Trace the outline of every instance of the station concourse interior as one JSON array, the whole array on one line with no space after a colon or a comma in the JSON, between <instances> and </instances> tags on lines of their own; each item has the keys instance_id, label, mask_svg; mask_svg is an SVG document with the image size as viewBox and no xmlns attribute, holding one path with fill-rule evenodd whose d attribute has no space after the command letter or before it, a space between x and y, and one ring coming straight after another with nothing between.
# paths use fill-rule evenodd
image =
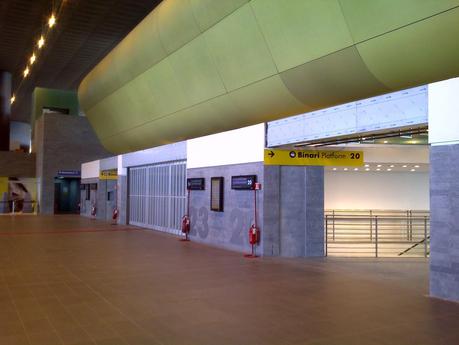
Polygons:
<instances>
[{"instance_id":1,"label":"station concourse interior","mask_svg":"<svg viewBox=\"0 0 459 345\"><path fill-rule=\"evenodd\" d=\"M390 344L453 345L459 344L459 188L457 173L459 166L459 0L416 1L300 0L155 0L125 1L6 0L0 7L0 157L0 345L175 345L179 344L374 345Z\"/></svg>"}]
</instances>

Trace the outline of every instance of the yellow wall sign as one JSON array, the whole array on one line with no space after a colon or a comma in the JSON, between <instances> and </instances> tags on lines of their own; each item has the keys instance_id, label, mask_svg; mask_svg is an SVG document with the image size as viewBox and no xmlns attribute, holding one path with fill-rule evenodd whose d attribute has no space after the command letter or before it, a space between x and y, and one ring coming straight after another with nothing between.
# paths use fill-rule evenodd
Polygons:
<instances>
[{"instance_id":1,"label":"yellow wall sign","mask_svg":"<svg viewBox=\"0 0 459 345\"><path fill-rule=\"evenodd\" d=\"M264 154L264 165L282 165L305 166L363 166L364 162L363 155L363 151L337 151L315 150L277 150L265 149Z\"/></svg>"},{"instance_id":2,"label":"yellow wall sign","mask_svg":"<svg viewBox=\"0 0 459 345\"><path fill-rule=\"evenodd\" d=\"M116 180L118 176L117 173L117 169L113 169L109 170L104 170L100 171L100 174L99 179L102 180Z\"/></svg>"}]
</instances>

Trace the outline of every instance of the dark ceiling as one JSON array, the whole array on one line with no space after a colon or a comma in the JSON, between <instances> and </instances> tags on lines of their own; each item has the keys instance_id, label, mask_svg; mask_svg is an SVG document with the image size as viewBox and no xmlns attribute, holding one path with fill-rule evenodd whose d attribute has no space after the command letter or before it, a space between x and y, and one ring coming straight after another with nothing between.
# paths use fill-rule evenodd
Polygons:
<instances>
[{"instance_id":1,"label":"dark ceiling","mask_svg":"<svg viewBox=\"0 0 459 345\"><path fill-rule=\"evenodd\" d=\"M66 0L62 2L57 0L0 0L0 70L5 70L11 72L13 76L13 92L21 85L16 95L16 101L12 107L12 121L30 122L31 95L34 88L38 86L58 89L75 90L84 76L121 40L150 12L159 4L162 0ZM57 18L57 24L50 32L45 46L31 69L30 75L24 81L22 75L29 57L31 56L42 30L46 29L46 22L51 12L59 7L60 12Z\"/></svg>"}]
</instances>

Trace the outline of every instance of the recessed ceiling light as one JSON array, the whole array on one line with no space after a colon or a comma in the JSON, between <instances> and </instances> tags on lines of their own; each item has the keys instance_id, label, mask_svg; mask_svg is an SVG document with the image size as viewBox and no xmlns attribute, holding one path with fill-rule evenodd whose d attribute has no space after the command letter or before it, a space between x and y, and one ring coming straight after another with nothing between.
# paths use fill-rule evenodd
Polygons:
<instances>
[{"instance_id":1,"label":"recessed ceiling light","mask_svg":"<svg viewBox=\"0 0 459 345\"><path fill-rule=\"evenodd\" d=\"M388 168L387 171L391 171L393 169Z\"/></svg>"},{"instance_id":2,"label":"recessed ceiling light","mask_svg":"<svg viewBox=\"0 0 459 345\"><path fill-rule=\"evenodd\" d=\"M360 169L358 168L354 168L354 171L358 171Z\"/></svg>"},{"instance_id":3,"label":"recessed ceiling light","mask_svg":"<svg viewBox=\"0 0 459 345\"><path fill-rule=\"evenodd\" d=\"M365 167L369 167L370 165L369 164L365 164Z\"/></svg>"},{"instance_id":4,"label":"recessed ceiling light","mask_svg":"<svg viewBox=\"0 0 459 345\"><path fill-rule=\"evenodd\" d=\"M56 23L56 19L54 15L54 14L52 15L51 16L48 21L48 25L50 28L54 26Z\"/></svg>"},{"instance_id":5,"label":"recessed ceiling light","mask_svg":"<svg viewBox=\"0 0 459 345\"><path fill-rule=\"evenodd\" d=\"M406 168L407 166L408 165L403 165L403 168Z\"/></svg>"},{"instance_id":6,"label":"recessed ceiling light","mask_svg":"<svg viewBox=\"0 0 459 345\"><path fill-rule=\"evenodd\" d=\"M38 48L42 48L45 42L44 38L42 37L44 36L41 36L37 43Z\"/></svg>"},{"instance_id":7,"label":"recessed ceiling light","mask_svg":"<svg viewBox=\"0 0 459 345\"><path fill-rule=\"evenodd\" d=\"M24 78L28 76L29 72L29 68L27 66L23 72Z\"/></svg>"},{"instance_id":8,"label":"recessed ceiling light","mask_svg":"<svg viewBox=\"0 0 459 345\"><path fill-rule=\"evenodd\" d=\"M382 169L378 168L375 170L379 171Z\"/></svg>"},{"instance_id":9,"label":"recessed ceiling light","mask_svg":"<svg viewBox=\"0 0 459 345\"><path fill-rule=\"evenodd\" d=\"M383 165L379 164L377 166L378 168L382 166Z\"/></svg>"},{"instance_id":10,"label":"recessed ceiling light","mask_svg":"<svg viewBox=\"0 0 459 345\"><path fill-rule=\"evenodd\" d=\"M412 169L409 171L414 172L416 171L416 169Z\"/></svg>"},{"instance_id":11,"label":"recessed ceiling light","mask_svg":"<svg viewBox=\"0 0 459 345\"><path fill-rule=\"evenodd\" d=\"M348 171L348 168L344 168L344 171Z\"/></svg>"},{"instance_id":12,"label":"recessed ceiling light","mask_svg":"<svg viewBox=\"0 0 459 345\"><path fill-rule=\"evenodd\" d=\"M367 168L364 170L369 171L370 171L370 168Z\"/></svg>"},{"instance_id":13,"label":"recessed ceiling light","mask_svg":"<svg viewBox=\"0 0 459 345\"><path fill-rule=\"evenodd\" d=\"M415 165L414 168L419 168L420 166L419 165Z\"/></svg>"},{"instance_id":14,"label":"recessed ceiling light","mask_svg":"<svg viewBox=\"0 0 459 345\"><path fill-rule=\"evenodd\" d=\"M31 54L33 55L30 57L30 63L31 65L35 62L36 58L35 54Z\"/></svg>"},{"instance_id":15,"label":"recessed ceiling light","mask_svg":"<svg viewBox=\"0 0 459 345\"><path fill-rule=\"evenodd\" d=\"M15 101L15 95L13 94L10 100L10 104L13 104Z\"/></svg>"},{"instance_id":16,"label":"recessed ceiling light","mask_svg":"<svg viewBox=\"0 0 459 345\"><path fill-rule=\"evenodd\" d=\"M394 168L394 165L390 165L390 168Z\"/></svg>"},{"instance_id":17,"label":"recessed ceiling light","mask_svg":"<svg viewBox=\"0 0 459 345\"><path fill-rule=\"evenodd\" d=\"M382 143L387 144L389 142L386 140Z\"/></svg>"},{"instance_id":18,"label":"recessed ceiling light","mask_svg":"<svg viewBox=\"0 0 459 345\"><path fill-rule=\"evenodd\" d=\"M336 171L337 170L336 166L334 169L333 167L333 171Z\"/></svg>"}]
</instances>

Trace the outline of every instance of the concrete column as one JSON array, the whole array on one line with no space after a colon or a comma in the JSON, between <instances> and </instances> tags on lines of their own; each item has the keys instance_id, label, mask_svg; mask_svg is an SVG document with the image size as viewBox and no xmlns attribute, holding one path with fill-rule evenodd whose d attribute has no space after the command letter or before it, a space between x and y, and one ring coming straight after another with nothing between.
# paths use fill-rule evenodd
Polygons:
<instances>
[{"instance_id":1,"label":"concrete column","mask_svg":"<svg viewBox=\"0 0 459 345\"><path fill-rule=\"evenodd\" d=\"M128 205L127 201L128 189L128 180L126 175L118 175L117 186L117 205L119 212L118 224L127 225L128 223Z\"/></svg>"},{"instance_id":2,"label":"concrete column","mask_svg":"<svg viewBox=\"0 0 459 345\"><path fill-rule=\"evenodd\" d=\"M459 165L459 144L451 145L432 146L430 156L431 163L430 192L431 226L430 269L430 292L432 296L447 299L459 301L459 181L458 177Z\"/></svg>"},{"instance_id":3,"label":"concrete column","mask_svg":"<svg viewBox=\"0 0 459 345\"><path fill-rule=\"evenodd\" d=\"M289 166L273 167L265 166L265 173L264 226L265 232L264 239L265 255L277 255L289 257L315 257L324 255L324 167L305 167Z\"/></svg>"},{"instance_id":4,"label":"concrete column","mask_svg":"<svg viewBox=\"0 0 459 345\"><path fill-rule=\"evenodd\" d=\"M11 104L11 73L4 71L0 71L0 151L9 151L10 145L10 126Z\"/></svg>"},{"instance_id":5,"label":"concrete column","mask_svg":"<svg viewBox=\"0 0 459 345\"><path fill-rule=\"evenodd\" d=\"M430 211L431 215L430 230L431 234L430 255L430 294L435 297L451 300L459 301L459 181L458 177L459 161L459 77L429 85L429 142L431 143L430 156Z\"/></svg>"}]
</instances>

